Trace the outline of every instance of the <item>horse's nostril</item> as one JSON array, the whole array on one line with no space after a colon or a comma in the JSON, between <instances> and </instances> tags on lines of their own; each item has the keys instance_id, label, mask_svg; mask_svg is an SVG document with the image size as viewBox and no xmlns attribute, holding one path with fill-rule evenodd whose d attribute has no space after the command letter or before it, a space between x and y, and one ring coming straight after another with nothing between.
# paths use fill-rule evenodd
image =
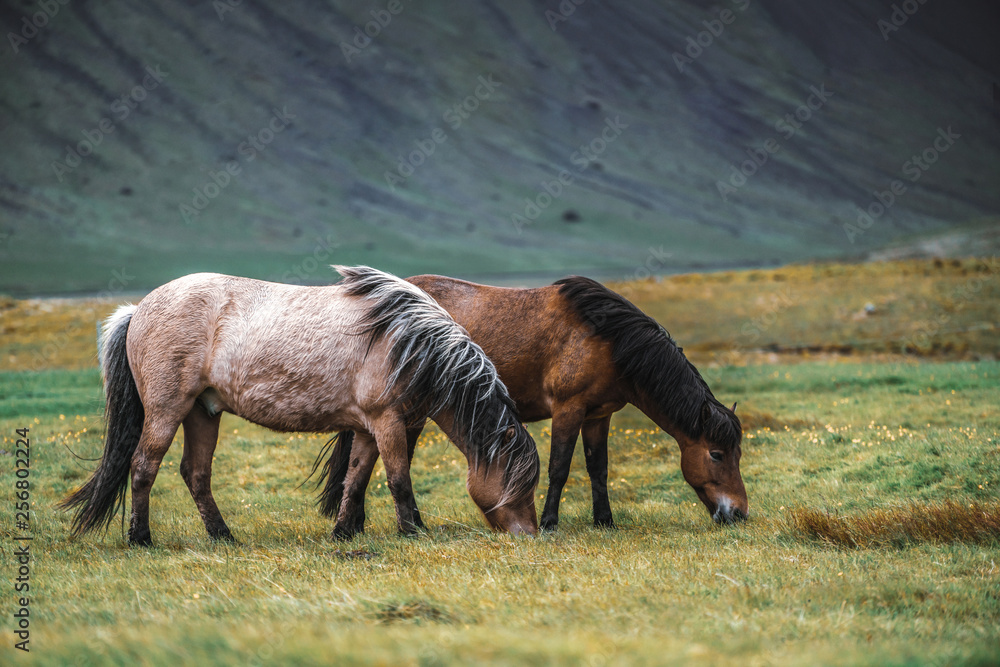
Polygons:
<instances>
[{"instance_id":1,"label":"horse's nostril","mask_svg":"<svg viewBox=\"0 0 1000 667\"><path fill-rule=\"evenodd\" d=\"M748 517L747 513L737 508L732 509L728 508L722 509L721 507L714 515L713 517L716 522L722 524L730 524L738 522L745 522Z\"/></svg>"}]
</instances>

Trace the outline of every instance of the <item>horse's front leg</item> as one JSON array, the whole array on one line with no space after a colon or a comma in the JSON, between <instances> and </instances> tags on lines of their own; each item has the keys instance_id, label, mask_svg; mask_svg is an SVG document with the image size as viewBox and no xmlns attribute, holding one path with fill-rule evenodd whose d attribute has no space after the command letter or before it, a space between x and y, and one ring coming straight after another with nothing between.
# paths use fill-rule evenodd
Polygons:
<instances>
[{"instance_id":1,"label":"horse's front leg","mask_svg":"<svg viewBox=\"0 0 1000 667\"><path fill-rule=\"evenodd\" d=\"M608 438L611 416L601 419L585 422L582 429L582 436L588 473L591 482L593 505L593 515L594 525L600 527L614 527L607 488L608 466Z\"/></svg>"},{"instance_id":2,"label":"horse's front leg","mask_svg":"<svg viewBox=\"0 0 1000 667\"><path fill-rule=\"evenodd\" d=\"M406 433L407 445L407 455L408 465L411 465L415 450L415 448L423 429L423 423L419 426L407 429ZM419 510L417 507L414 495L412 505L412 509L415 523L419 528L426 529L426 527L422 520Z\"/></svg>"},{"instance_id":3,"label":"horse's front leg","mask_svg":"<svg viewBox=\"0 0 1000 667\"><path fill-rule=\"evenodd\" d=\"M409 471L409 461L406 429L402 418L397 415L382 417L372 428L378 451L382 458L386 473L388 485L394 501L399 529L402 534L414 534L420 526L418 519Z\"/></svg>"},{"instance_id":4,"label":"horse's front leg","mask_svg":"<svg viewBox=\"0 0 1000 667\"><path fill-rule=\"evenodd\" d=\"M579 434L585 411L572 406L562 406L553 411L551 445L548 471L549 483L540 524L544 530L555 530L558 524L559 505L562 492L567 480L577 439Z\"/></svg>"}]
</instances>

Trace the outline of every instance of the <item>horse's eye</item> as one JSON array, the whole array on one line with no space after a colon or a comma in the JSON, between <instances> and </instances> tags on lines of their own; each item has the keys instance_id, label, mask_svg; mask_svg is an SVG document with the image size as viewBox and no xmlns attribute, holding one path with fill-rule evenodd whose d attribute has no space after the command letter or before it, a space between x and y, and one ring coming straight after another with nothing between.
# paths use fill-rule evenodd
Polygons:
<instances>
[{"instance_id":1,"label":"horse's eye","mask_svg":"<svg viewBox=\"0 0 1000 667\"><path fill-rule=\"evenodd\" d=\"M716 451L712 451L710 454L711 459L715 462L720 462L724 459L722 452Z\"/></svg>"}]
</instances>

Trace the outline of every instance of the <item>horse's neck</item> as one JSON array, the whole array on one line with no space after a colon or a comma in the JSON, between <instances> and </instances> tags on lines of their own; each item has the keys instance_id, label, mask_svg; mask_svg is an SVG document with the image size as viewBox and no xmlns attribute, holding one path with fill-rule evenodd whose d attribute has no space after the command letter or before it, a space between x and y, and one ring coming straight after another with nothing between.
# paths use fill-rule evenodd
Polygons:
<instances>
[{"instance_id":1,"label":"horse's neck","mask_svg":"<svg viewBox=\"0 0 1000 667\"><path fill-rule=\"evenodd\" d=\"M454 420L454 412L450 407L443 410L432 416L432 418L447 436L466 457L468 460L468 449L463 434L458 433L455 427Z\"/></svg>"},{"instance_id":2,"label":"horse's neck","mask_svg":"<svg viewBox=\"0 0 1000 667\"><path fill-rule=\"evenodd\" d=\"M663 430L673 437L682 448L687 439L683 433L671 419L662 411L657 402L644 395L637 394L632 397L630 402L634 405Z\"/></svg>"}]
</instances>

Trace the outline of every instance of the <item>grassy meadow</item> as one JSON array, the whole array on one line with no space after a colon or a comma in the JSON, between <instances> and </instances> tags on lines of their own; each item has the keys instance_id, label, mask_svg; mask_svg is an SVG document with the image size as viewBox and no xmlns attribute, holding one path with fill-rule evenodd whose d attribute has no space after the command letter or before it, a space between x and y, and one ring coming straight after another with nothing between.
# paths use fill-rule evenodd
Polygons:
<instances>
[{"instance_id":1,"label":"grassy meadow","mask_svg":"<svg viewBox=\"0 0 1000 667\"><path fill-rule=\"evenodd\" d=\"M106 534L69 539L70 517L53 506L90 473L101 450L101 391L92 351L95 323L113 304L75 301L10 301L0 304L4 335L0 358L0 482L9 512L0 523L7 576L12 577L14 429L30 426L32 466L31 663L46 665L135 664L477 664L990 665L1000 662L1000 371L994 339L1000 283L995 259L954 264L923 261L854 266L806 266L615 285L672 330L722 401L739 401L746 428L741 467L752 507L750 522L716 527L680 474L677 444L636 411L627 408L613 420L610 448L610 493L617 529L599 530L591 526L590 492L580 447L564 494L559 531L532 540L490 533L464 489L464 460L436 428L427 429L414 458L413 483L429 531L415 538L399 538L381 465L368 492L368 533L342 544L329 541L332 523L316 514L312 483L300 487L325 436L273 433L226 415L215 463L215 497L240 544L217 544L208 539L179 472L180 437L167 455L151 496L152 549L129 549L117 524ZM1 663L28 664L11 637L15 596L9 585L0 599ZM530 424L545 467L548 457L548 423Z\"/></svg>"}]
</instances>

